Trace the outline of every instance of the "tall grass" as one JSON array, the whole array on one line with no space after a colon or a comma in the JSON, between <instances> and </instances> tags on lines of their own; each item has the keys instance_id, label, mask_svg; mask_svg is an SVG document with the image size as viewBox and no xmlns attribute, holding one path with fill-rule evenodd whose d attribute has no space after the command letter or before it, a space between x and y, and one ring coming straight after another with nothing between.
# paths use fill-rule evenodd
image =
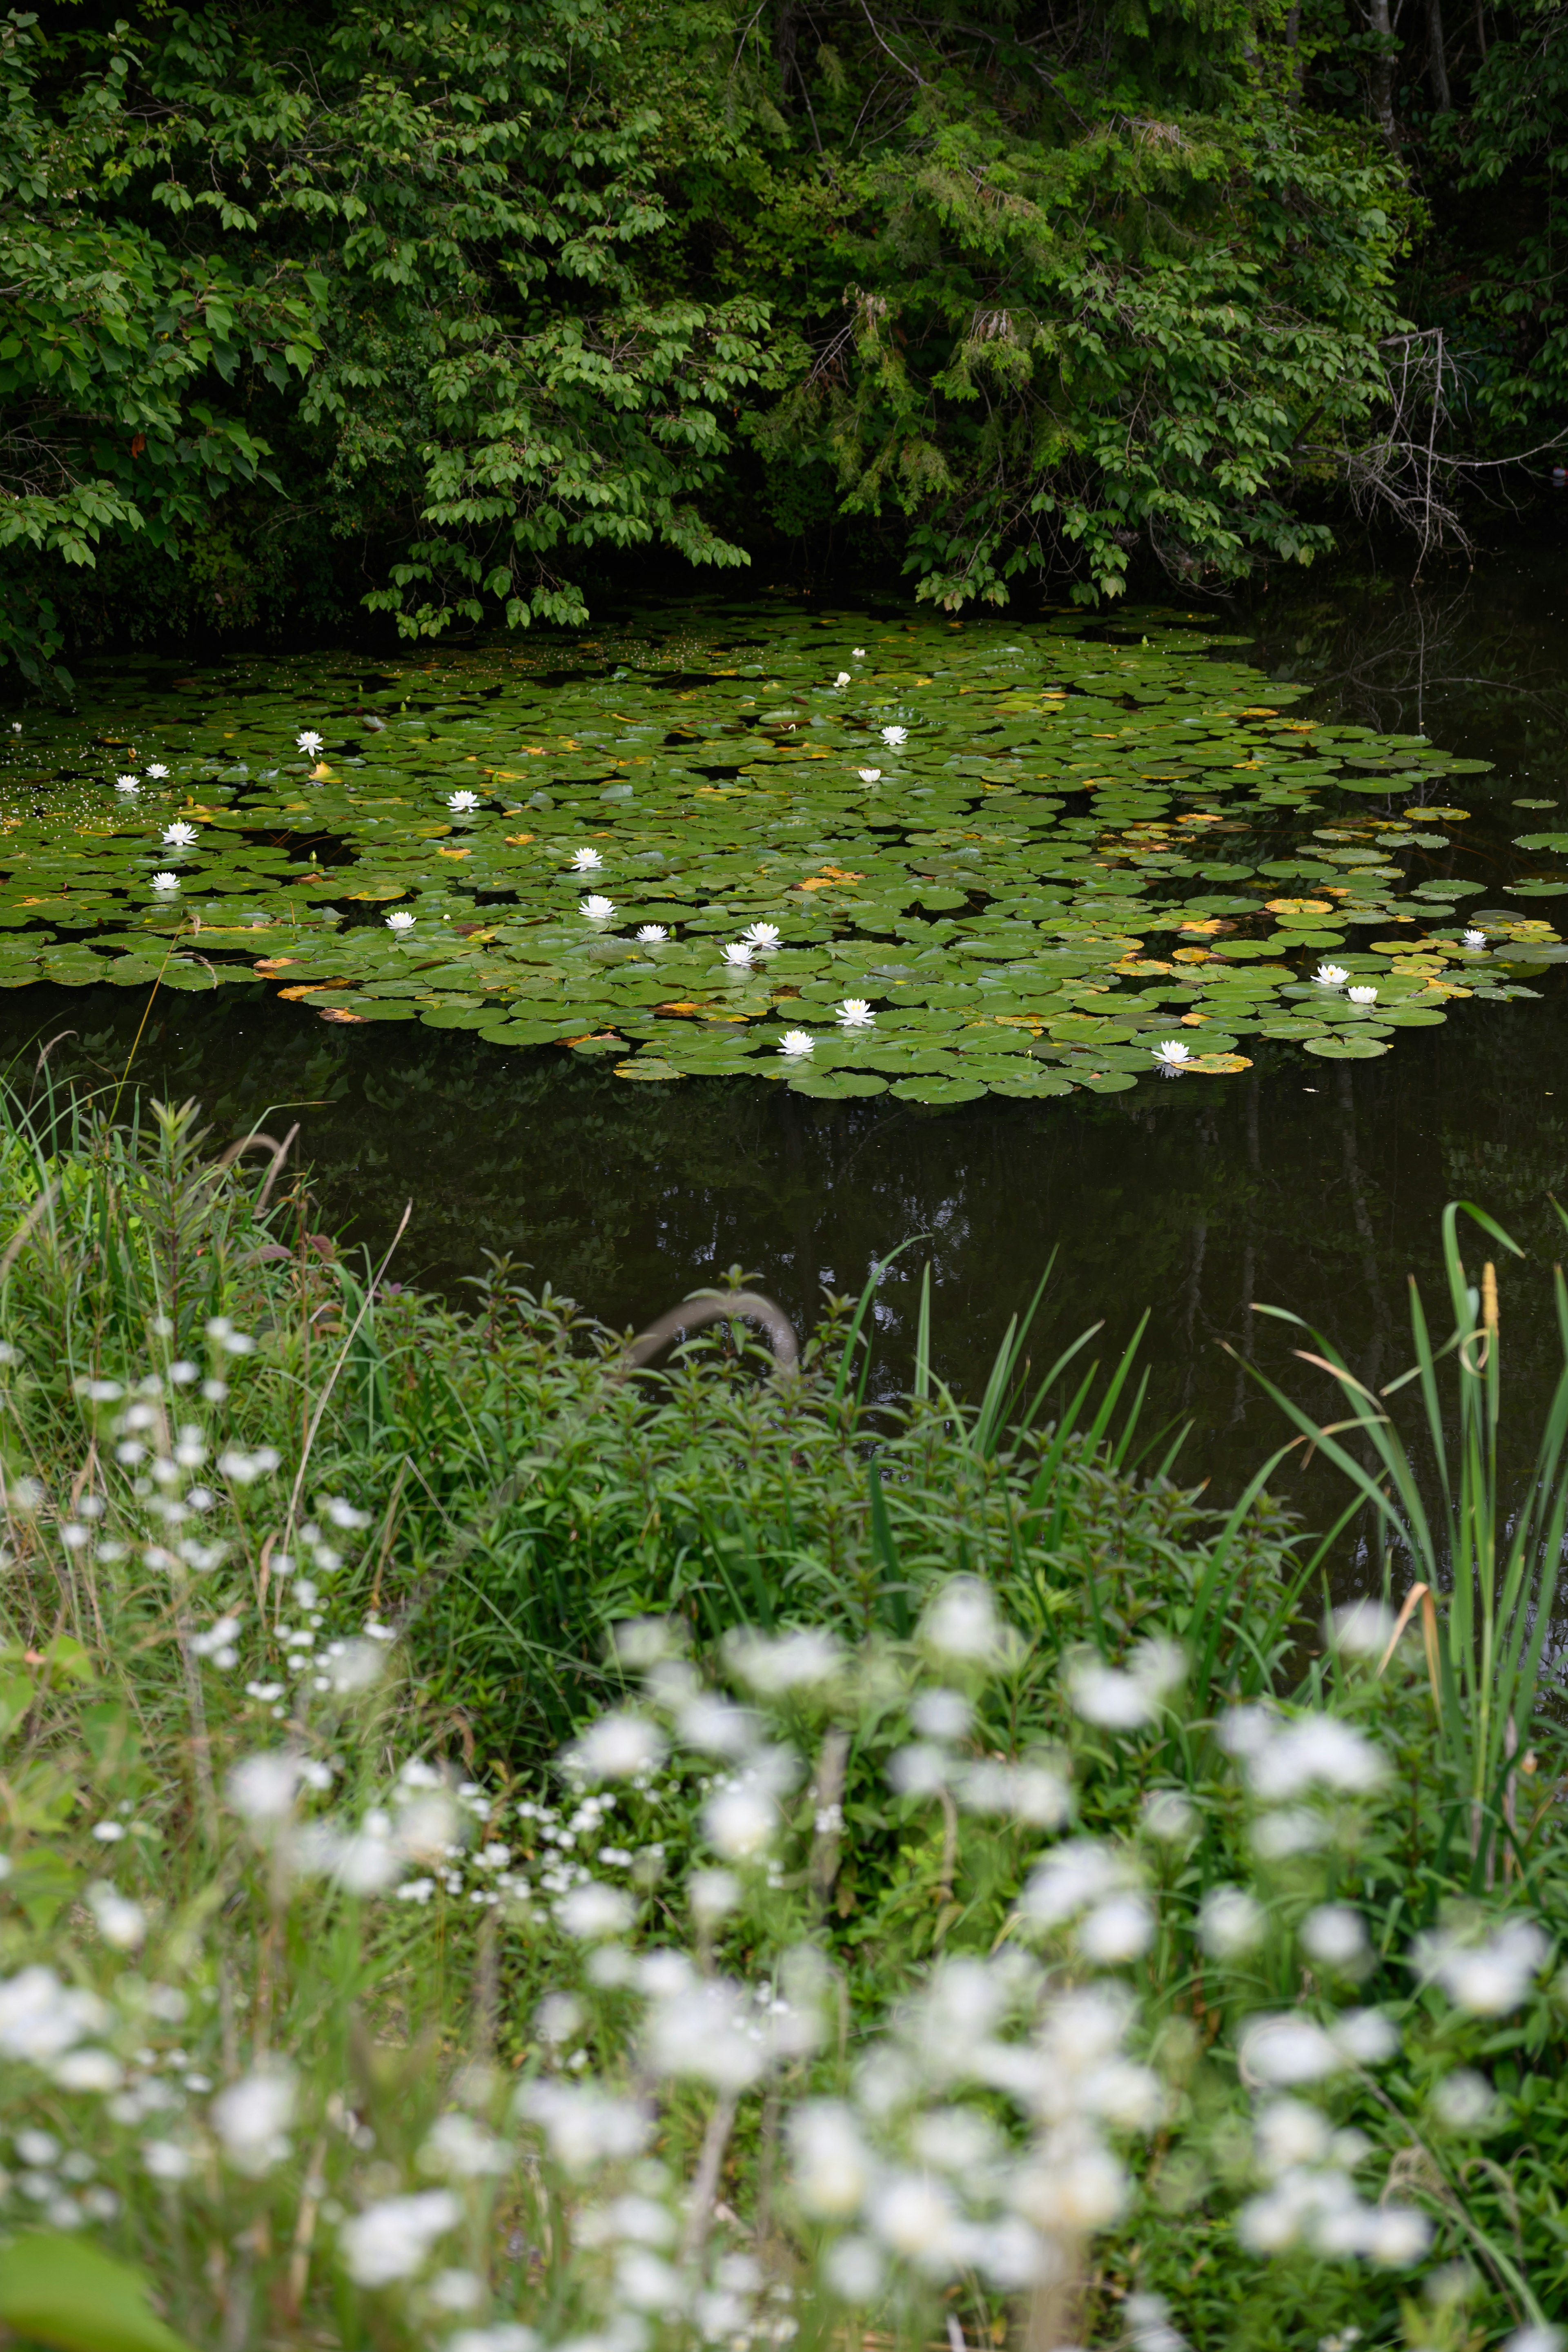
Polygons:
<instances>
[{"instance_id":1,"label":"tall grass","mask_svg":"<svg viewBox=\"0 0 1568 2352\"><path fill-rule=\"evenodd\" d=\"M1442 1243L1452 1329L1435 1346L1420 1290L1412 1278L1408 1302L1416 1361L1374 1393L1321 1334L1297 1354L1334 1380L1349 1408L1347 1420L1323 1425L1273 1382L1262 1382L1297 1428L1347 1477L1384 1533L1389 1561L1398 1556L1416 1580L1404 1598L1403 1616L1427 1601L1434 1629L1433 1683L1456 1834L1467 1832L1477 1886L1490 1875L1504 1847L1515 1865L1521 1860L1509 1793L1536 1717L1568 1521L1568 1290L1560 1266L1552 1275L1563 1361L1542 1422L1532 1469L1521 1488L1499 1471L1503 1402L1501 1321L1496 1266L1489 1258L1475 1282L1459 1254L1458 1219L1466 1214L1500 1247L1521 1258L1524 1253L1489 1216L1470 1203L1455 1202L1443 1213ZM1419 1398L1422 1451L1413 1454L1387 1403L1415 1385ZM1309 1328L1284 1309L1259 1309L1303 1330ZM1352 1435L1364 1438L1370 1462L1346 1444Z\"/></svg>"}]
</instances>

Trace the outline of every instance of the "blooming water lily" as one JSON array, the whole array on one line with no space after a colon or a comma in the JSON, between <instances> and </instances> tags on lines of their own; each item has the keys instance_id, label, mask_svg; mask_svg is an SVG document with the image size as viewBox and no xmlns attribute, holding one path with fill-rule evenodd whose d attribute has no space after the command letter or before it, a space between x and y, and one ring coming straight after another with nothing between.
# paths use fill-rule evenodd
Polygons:
<instances>
[{"instance_id":1,"label":"blooming water lily","mask_svg":"<svg viewBox=\"0 0 1568 2352\"><path fill-rule=\"evenodd\" d=\"M1487 936L1484 930L1473 928L1466 929L1463 935L1463 943L1466 947L1473 949L1484 948L1487 943Z\"/></svg>"},{"instance_id":2,"label":"blooming water lily","mask_svg":"<svg viewBox=\"0 0 1568 2352\"><path fill-rule=\"evenodd\" d=\"M197 830L193 824L181 821L176 821L169 825L163 835L163 845L182 848L195 845L198 839Z\"/></svg>"},{"instance_id":3,"label":"blooming water lily","mask_svg":"<svg viewBox=\"0 0 1568 2352\"><path fill-rule=\"evenodd\" d=\"M903 745L907 739L907 730L902 725L889 724L881 730L882 739L889 748L896 749Z\"/></svg>"},{"instance_id":4,"label":"blooming water lily","mask_svg":"<svg viewBox=\"0 0 1568 2352\"><path fill-rule=\"evenodd\" d=\"M296 737L297 748L308 756L313 757L319 753L322 748L323 739L317 731L306 730Z\"/></svg>"},{"instance_id":5,"label":"blooming water lily","mask_svg":"<svg viewBox=\"0 0 1568 2352\"><path fill-rule=\"evenodd\" d=\"M163 894L176 891L181 887L179 877L171 871L163 870L154 873L152 878L152 886L154 890Z\"/></svg>"},{"instance_id":6,"label":"blooming water lily","mask_svg":"<svg viewBox=\"0 0 1568 2352\"><path fill-rule=\"evenodd\" d=\"M115 776L115 790L122 793L132 793L139 790L139 779L132 772Z\"/></svg>"},{"instance_id":7,"label":"blooming water lily","mask_svg":"<svg viewBox=\"0 0 1568 2352\"><path fill-rule=\"evenodd\" d=\"M868 999L847 998L841 1002L837 1009L837 1017L841 1024L847 1028L863 1028L872 1026L876 1018Z\"/></svg>"},{"instance_id":8,"label":"blooming water lily","mask_svg":"<svg viewBox=\"0 0 1568 2352\"><path fill-rule=\"evenodd\" d=\"M753 950L750 940L744 940L725 945L723 954L726 963L736 968L749 967L752 961Z\"/></svg>"},{"instance_id":9,"label":"blooming water lily","mask_svg":"<svg viewBox=\"0 0 1568 2352\"><path fill-rule=\"evenodd\" d=\"M790 1057L798 1057L810 1055L814 1048L814 1039L810 1033L797 1029L786 1032L781 1039L780 1049L782 1054Z\"/></svg>"},{"instance_id":10,"label":"blooming water lily","mask_svg":"<svg viewBox=\"0 0 1568 2352\"><path fill-rule=\"evenodd\" d=\"M667 927L656 924L649 924L640 927L636 935L638 942L650 945L667 941L669 936Z\"/></svg>"},{"instance_id":11,"label":"blooming water lily","mask_svg":"<svg viewBox=\"0 0 1568 2352\"><path fill-rule=\"evenodd\" d=\"M166 765L159 762L150 762L145 772L150 780L160 781L167 777L170 772Z\"/></svg>"},{"instance_id":12,"label":"blooming water lily","mask_svg":"<svg viewBox=\"0 0 1568 2352\"><path fill-rule=\"evenodd\" d=\"M395 933L406 932L415 927L416 918L410 911L399 909L389 914L385 919L386 926Z\"/></svg>"},{"instance_id":13,"label":"blooming water lily","mask_svg":"<svg viewBox=\"0 0 1568 2352\"><path fill-rule=\"evenodd\" d=\"M1350 988L1348 992L1349 1002L1364 1005L1373 1003L1376 1001L1378 994L1378 988L1371 983Z\"/></svg>"},{"instance_id":14,"label":"blooming water lily","mask_svg":"<svg viewBox=\"0 0 1568 2352\"><path fill-rule=\"evenodd\" d=\"M1325 962L1321 964L1313 976L1316 984L1329 988L1336 988L1343 985L1349 980L1349 973L1346 969L1332 963Z\"/></svg>"},{"instance_id":15,"label":"blooming water lily","mask_svg":"<svg viewBox=\"0 0 1568 2352\"><path fill-rule=\"evenodd\" d=\"M1191 1049L1184 1042L1168 1039L1159 1043L1153 1049L1156 1061L1163 1068L1169 1071L1178 1070L1191 1059Z\"/></svg>"},{"instance_id":16,"label":"blooming water lily","mask_svg":"<svg viewBox=\"0 0 1568 2352\"><path fill-rule=\"evenodd\" d=\"M581 911L585 918L598 921L606 921L614 918L616 911L615 902L606 896L595 893L585 897L580 901Z\"/></svg>"},{"instance_id":17,"label":"blooming water lily","mask_svg":"<svg viewBox=\"0 0 1568 2352\"><path fill-rule=\"evenodd\" d=\"M781 933L777 926L769 922L758 921L748 927L741 937L755 950L769 950L780 945Z\"/></svg>"},{"instance_id":18,"label":"blooming water lily","mask_svg":"<svg viewBox=\"0 0 1568 2352\"><path fill-rule=\"evenodd\" d=\"M479 804L479 795L470 790L459 789L449 795L447 803L449 809L459 814L468 813L478 808Z\"/></svg>"},{"instance_id":19,"label":"blooming water lily","mask_svg":"<svg viewBox=\"0 0 1568 2352\"><path fill-rule=\"evenodd\" d=\"M600 853L591 846L583 846L574 852L572 862L573 870L582 873L594 872L601 870L603 862Z\"/></svg>"}]
</instances>

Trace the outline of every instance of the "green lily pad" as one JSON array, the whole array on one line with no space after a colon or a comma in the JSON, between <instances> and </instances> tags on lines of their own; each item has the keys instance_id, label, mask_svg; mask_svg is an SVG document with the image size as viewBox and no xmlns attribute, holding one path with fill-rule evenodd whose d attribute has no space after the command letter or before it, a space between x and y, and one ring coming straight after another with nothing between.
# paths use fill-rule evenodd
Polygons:
<instances>
[{"instance_id":1,"label":"green lily pad","mask_svg":"<svg viewBox=\"0 0 1568 2352\"><path fill-rule=\"evenodd\" d=\"M1308 1039L1304 1050L1325 1058L1343 1059L1376 1057L1388 1050L1386 1044L1379 1038L1360 1034L1352 1034Z\"/></svg>"}]
</instances>

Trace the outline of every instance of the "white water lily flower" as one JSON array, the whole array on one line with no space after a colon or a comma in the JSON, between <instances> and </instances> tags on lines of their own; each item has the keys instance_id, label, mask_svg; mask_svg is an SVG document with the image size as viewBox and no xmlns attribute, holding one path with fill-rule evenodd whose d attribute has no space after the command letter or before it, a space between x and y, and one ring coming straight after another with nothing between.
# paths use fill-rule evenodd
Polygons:
<instances>
[{"instance_id":1,"label":"white water lily flower","mask_svg":"<svg viewBox=\"0 0 1568 2352\"><path fill-rule=\"evenodd\" d=\"M868 1000L857 998L848 998L842 1001L837 1009L837 1018L841 1025L847 1029L868 1028L874 1024L875 1015Z\"/></svg>"},{"instance_id":2,"label":"white water lily flower","mask_svg":"<svg viewBox=\"0 0 1568 2352\"><path fill-rule=\"evenodd\" d=\"M140 781L133 772L116 775L115 782L115 789L119 792L126 793L134 793L139 790Z\"/></svg>"},{"instance_id":3,"label":"white water lily flower","mask_svg":"<svg viewBox=\"0 0 1568 2352\"><path fill-rule=\"evenodd\" d=\"M865 658L867 650L864 646L852 647L852 657L857 658Z\"/></svg>"},{"instance_id":4,"label":"white water lily flower","mask_svg":"<svg viewBox=\"0 0 1568 2352\"><path fill-rule=\"evenodd\" d=\"M843 688L851 682L851 674L841 670L836 677L835 684L837 688Z\"/></svg>"},{"instance_id":5,"label":"white water lily flower","mask_svg":"<svg viewBox=\"0 0 1568 2352\"><path fill-rule=\"evenodd\" d=\"M1477 949L1485 947L1487 943L1487 935L1483 929L1468 928L1463 935L1463 943L1467 948Z\"/></svg>"},{"instance_id":6,"label":"white water lily flower","mask_svg":"<svg viewBox=\"0 0 1568 2352\"><path fill-rule=\"evenodd\" d=\"M722 952L726 963L734 968L745 968L750 966L752 961L753 950L752 943L745 940L725 945Z\"/></svg>"},{"instance_id":7,"label":"white water lily flower","mask_svg":"<svg viewBox=\"0 0 1568 2352\"><path fill-rule=\"evenodd\" d=\"M323 739L317 731L306 730L300 732L296 738L297 747L301 752L312 757L317 756L322 748Z\"/></svg>"},{"instance_id":8,"label":"white water lily flower","mask_svg":"<svg viewBox=\"0 0 1568 2352\"><path fill-rule=\"evenodd\" d=\"M647 945L662 943L668 940L669 935L666 927L655 923L640 927L636 935L638 942Z\"/></svg>"},{"instance_id":9,"label":"white water lily flower","mask_svg":"<svg viewBox=\"0 0 1568 2352\"><path fill-rule=\"evenodd\" d=\"M194 845L198 840L197 829L193 825L183 821L176 821L166 827L163 836L164 845L184 848Z\"/></svg>"},{"instance_id":10,"label":"white water lily flower","mask_svg":"<svg viewBox=\"0 0 1568 2352\"><path fill-rule=\"evenodd\" d=\"M166 894L177 891L181 887L179 877L170 870L161 870L152 876L152 887L155 892Z\"/></svg>"},{"instance_id":11,"label":"white water lily flower","mask_svg":"<svg viewBox=\"0 0 1568 2352\"><path fill-rule=\"evenodd\" d=\"M479 807L479 796L470 790L460 789L448 795L447 804L455 813L468 813Z\"/></svg>"},{"instance_id":12,"label":"white water lily flower","mask_svg":"<svg viewBox=\"0 0 1568 2352\"><path fill-rule=\"evenodd\" d=\"M792 1030L784 1033L780 1044L780 1051L786 1057L798 1058L809 1055L814 1050L814 1039L810 1033L803 1030Z\"/></svg>"},{"instance_id":13,"label":"white water lily flower","mask_svg":"<svg viewBox=\"0 0 1568 2352\"><path fill-rule=\"evenodd\" d=\"M882 740L891 749L900 748L907 740L907 729L901 725L890 724L881 730Z\"/></svg>"},{"instance_id":14,"label":"white water lily flower","mask_svg":"<svg viewBox=\"0 0 1568 2352\"><path fill-rule=\"evenodd\" d=\"M423 2264L437 2239L458 2225L463 2213L457 2199L448 2189L437 2189L384 2200L347 2221L341 2230L341 2242L350 2274L360 2286L381 2287L409 2276Z\"/></svg>"},{"instance_id":15,"label":"white water lily flower","mask_svg":"<svg viewBox=\"0 0 1568 2352\"><path fill-rule=\"evenodd\" d=\"M882 771L879 768L861 767L857 771L861 781L868 784L873 784L880 780Z\"/></svg>"},{"instance_id":16,"label":"white water lily flower","mask_svg":"<svg viewBox=\"0 0 1568 2352\"><path fill-rule=\"evenodd\" d=\"M161 781L167 777L170 772L167 766L160 762L149 762L145 773L151 780Z\"/></svg>"},{"instance_id":17,"label":"white water lily flower","mask_svg":"<svg viewBox=\"0 0 1568 2352\"><path fill-rule=\"evenodd\" d=\"M757 951L767 951L777 948L782 938L778 926L765 921L757 921L749 926L742 935L742 940Z\"/></svg>"},{"instance_id":18,"label":"white water lily flower","mask_svg":"<svg viewBox=\"0 0 1568 2352\"><path fill-rule=\"evenodd\" d=\"M1435 1932L1418 1937L1412 1950L1413 1962L1427 1979L1436 1979L1455 2006L1479 2016L1504 2016L1519 2006L1529 1992L1531 1981L1548 1956L1548 1939L1533 1920L1515 1917L1489 1936L1473 1937L1456 1931Z\"/></svg>"},{"instance_id":19,"label":"white water lily flower","mask_svg":"<svg viewBox=\"0 0 1568 2352\"><path fill-rule=\"evenodd\" d=\"M1349 1001L1354 1003L1365 1005L1374 1003L1378 995L1378 988L1371 983L1351 987L1347 992Z\"/></svg>"},{"instance_id":20,"label":"white water lily flower","mask_svg":"<svg viewBox=\"0 0 1568 2352\"><path fill-rule=\"evenodd\" d=\"M584 918L597 921L607 921L613 919L616 913L615 903L608 897L595 893L584 898L580 903L580 909Z\"/></svg>"},{"instance_id":21,"label":"white water lily flower","mask_svg":"<svg viewBox=\"0 0 1568 2352\"><path fill-rule=\"evenodd\" d=\"M404 933L413 929L416 922L416 917L408 910L395 910L385 918L385 925L395 933Z\"/></svg>"},{"instance_id":22,"label":"white water lily flower","mask_svg":"<svg viewBox=\"0 0 1568 2352\"><path fill-rule=\"evenodd\" d=\"M600 853L592 846L583 846L574 851L572 861L572 869L580 873L601 871L603 861Z\"/></svg>"},{"instance_id":23,"label":"white water lily flower","mask_svg":"<svg viewBox=\"0 0 1568 2352\"><path fill-rule=\"evenodd\" d=\"M1152 1049L1156 1062L1163 1070L1173 1072L1181 1069L1191 1058L1191 1048L1183 1041L1168 1039L1162 1041Z\"/></svg>"},{"instance_id":24,"label":"white water lily flower","mask_svg":"<svg viewBox=\"0 0 1568 2352\"><path fill-rule=\"evenodd\" d=\"M1327 988L1337 988L1344 985L1350 977L1348 970L1331 962L1321 962L1313 976L1315 984Z\"/></svg>"}]
</instances>

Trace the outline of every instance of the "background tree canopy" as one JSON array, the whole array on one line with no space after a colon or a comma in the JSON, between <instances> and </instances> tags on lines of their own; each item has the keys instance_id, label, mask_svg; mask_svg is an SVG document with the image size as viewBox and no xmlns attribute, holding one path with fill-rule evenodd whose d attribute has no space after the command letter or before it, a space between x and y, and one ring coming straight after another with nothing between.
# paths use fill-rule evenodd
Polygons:
<instances>
[{"instance_id":1,"label":"background tree canopy","mask_svg":"<svg viewBox=\"0 0 1568 2352\"><path fill-rule=\"evenodd\" d=\"M360 604L418 635L476 620L574 620L618 551L662 549L690 565L733 566L781 541L824 535L907 566L922 595L954 608L1044 568L1089 598L1117 593L1139 549L1184 582L1217 583L1328 545L1336 496L1388 488L1400 398L1443 391L1468 446L1492 454L1555 428L1568 353L1552 212L1568 102L1568 38L1555 5L1444 28L1439 0L1407 25L1389 0L406 0L406 4L142 5L122 17L89 1L5 18L0 353L0 642L31 677L78 640L274 625L339 627Z\"/></svg>"}]
</instances>

